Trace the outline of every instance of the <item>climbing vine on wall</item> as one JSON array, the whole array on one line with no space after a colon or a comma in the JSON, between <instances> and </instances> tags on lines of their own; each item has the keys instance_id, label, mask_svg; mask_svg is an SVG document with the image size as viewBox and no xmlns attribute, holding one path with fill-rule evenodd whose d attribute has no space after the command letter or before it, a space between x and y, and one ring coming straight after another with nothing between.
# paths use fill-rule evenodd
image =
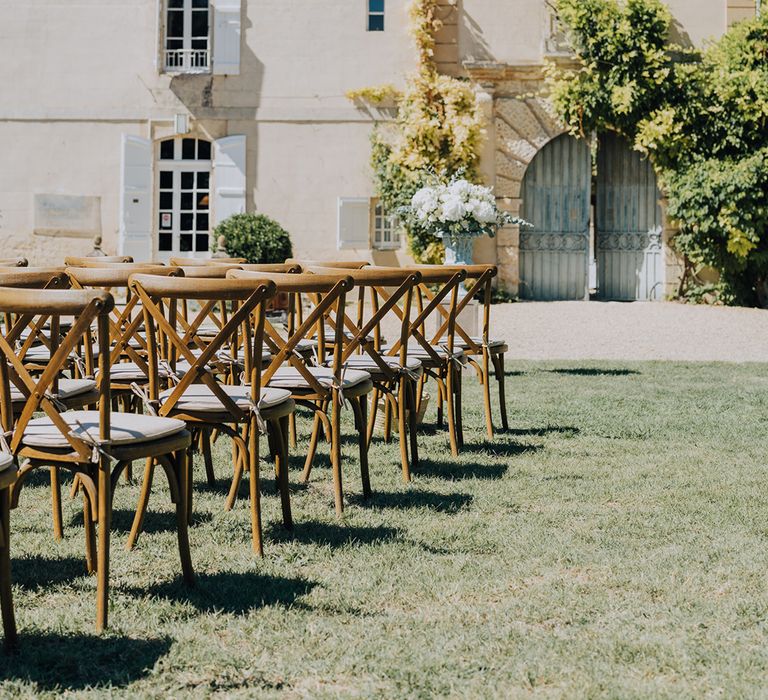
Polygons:
<instances>
[{"instance_id":1,"label":"climbing vine on wall","mask_svg":"<svg viewBox=\"0 0 768 700\"><path fill-rule=\"evenodd\" d=\"M693 272L681 291L698 296L695 271L707 265L716 268L721 275L716 290L720 302L767 305L768 292L768 16L736 24L722 38L701 51L673 45L669 40L672 16L661 0L557 0L556 10L578 60L576 68L548 67L548 84L552 102L572 133L578 136L608 130L618 131L653 161L668 200L668 213L681 227L672 244L686 257L686 269Z\"/></svg>"},{"instance_id":2,"label":"climbing vine on wall","mask_svg":"<svg viewBox=\"0 0 768 700\"><path fill-rule=\"evenodd\" d=\"M467 179L477 180L479 155L484 133L482 116L474 91L468 82L440 74L434 63L435 34L441 27L437 0L413 0L410 7L411 29L418 55L417 71L408 78L405 91L399 96L397 114L393 123L380 125L373 133L371 160L377 192L386 210L393 211L407 204L415 191L436 174L446 179L461 171ZM416 260L423 262L443 262L443 245L425 232L412 229L407 231L410 249ZM360 100L366 89L348 93L348 97Z\"/></svg>"}]
</instances>

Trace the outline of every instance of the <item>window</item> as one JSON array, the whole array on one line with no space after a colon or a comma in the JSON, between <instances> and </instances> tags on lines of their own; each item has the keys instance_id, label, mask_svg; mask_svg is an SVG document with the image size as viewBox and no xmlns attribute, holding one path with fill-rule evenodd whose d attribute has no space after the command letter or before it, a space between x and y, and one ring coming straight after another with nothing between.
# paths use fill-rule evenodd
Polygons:
<instances>
[{"instance_id":1,"label":"window","mask_svg":"<svg viewBox=\"0 0 768 700\"><path fill-rule=\"evenodd\" d=\"M374 249L385 250L399 249L401 247L400 234L400 227L396 216L387 213L383 206L377 198L372 198L370 207L371 215L371 224L373 247Z\"/></svg>"},{"instance_id":2,"label":"window","mask_svg":"<svg viewBox=\"0 0 768 700\"><path fill-rule=\"evenodd\" d=\"M211 155L211 143L205 139L185 138L169 138L159 144L157 203L157 250L160 258L179 253L205 253L209 251Z\"/></svg>"},{"instance_id":3,"label":"window","mask_svg":"<svg viewBox=\"0 0 768 700\"><path fill-rule=\"evenodd\" d=\"M164 62L165 70L169 72L207 72L210 65L209 27L209 0L167 0Z\"/></svg>"},{"instance_id":4,"label":"window","mask_svg":"<svg viewBox=\"0 0 768 700\"><path fill-rule=\"evenodd\" d=\"M368 31L384 31L384 4L385 0L366 0L368 5L367 22L367 27Z\"/></svg>"}]
</instances>

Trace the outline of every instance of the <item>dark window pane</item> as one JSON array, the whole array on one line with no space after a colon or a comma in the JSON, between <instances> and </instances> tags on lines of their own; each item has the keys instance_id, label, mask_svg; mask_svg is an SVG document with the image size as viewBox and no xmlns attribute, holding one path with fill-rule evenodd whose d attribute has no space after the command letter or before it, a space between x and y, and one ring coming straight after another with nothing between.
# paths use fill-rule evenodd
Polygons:
<instances>
[{"instance_id":1,"label":"dark window pane","mask_svg":"<svg viewBox=\"0 0 768 700\"><path fill-rule=\"evenodd\" d=\"M193 210L193 192L181 192L180 210Z\"/></svg>"},{"instance_id":2,"label":"dark window pane","mask_svg":"<svg viewBox=\"0 0 768 700\"><path fill-rule=\"evenodd\" d=\"M197 190L209 190L209 172L197 172ZM201 142L199 147L202 153L203 144L208 142ZM208 144L208 148L210 152L210 144Z\"/></svg>"},{"instance_id":3,"label":"dark window pane","mask_svg":"<svg viewBox=\"0 0 768 700\"><path fill-rule=\"evenodd\" d=\"M172 251L172 234L168 233L161 233L159 236L159 251Z\"/></svg>"},{"instance_id":4,"label":"dark window pane","mask_svg":"<svg viewBox=\"0 0 768 700\"><path fill-rule=\"evenodd\" d=\"M169 38L166 43L166 48L169 50L177 50L183 48L183 39L177 39ZM172 56L167 59L169 64L175 66L180 59L176 56Z\"/></svg>"},{"instance_id":5,"label":"dark window pane","mask_svg":"<svg viewBox=\"0 0 768 700\"><path fill-rule=\"evenodd\" d=\"M368 31L384 31L384 15L370 15L368 19Z\"/></svg>"},{"instance_id":6,"label":"dark window pane","mask_svg":"<svg viewBox=\"0 0 768 700\"><path fill-rule=\"evenodd\" d=\"M192 12L192 31L191 36L196 37L208 37L208 12L207 11L196 11Z\"/></svg>"},{"instance_id":7,"label":"dark window pane","mask_svg":"<svg viewBox=\"0 0 768 700\"><path fill-rule=\"evenodd\" d=\"M173 189L173 175L172 171L160 171L160 189Z\"/></svg>"},{"instance_id":8,"label":"dark window pane","mask_svg":"<svg viewBox=\"0 0 768 700\"><path fill-rule=\"evenodd\" d=\"M159 215L159 229L168 229L172 228L172 212L160 212Z\"/></svg>"},{"instance_id":9,"label":"dark window pane","mask_svg":"<svg viewBox=\"0 0 768 700\"><path fill-rule=\"evenodd\" d=\"M206 50L208 47L208 41L207 37L205 38L194 38L191 40L191 44L190 48L198 50ZM196 56L192 59L195 61L195 67L206 67L205 56Z\"/></svg>"},{"instance_id":10,"label":"dark window pane","mask_svg":"<svg viewBox=\"0 0 768 700\"><path fill-rule=\"evenodd\" d=\"M207 234L198 234L195 238L196 251L200 252L209 250L209 238Z\"/></svg>"},{"instance_id":11,"label":"dark window pane","mask_svg":"<svg viewBox=\"0 0 768 700\"><path fill-rule=\"evenodd\" d=\"M195 148L196 140L191 138L186 138L182 140L182 159L189 160L187 159L195 160Z\"/></svg>"},{"instance_id":12,"label":"dark window pane","mask_svg":"<svg viewBox=\"0 0 768 700\"><path fill-rule=\"evenodd\" d=\"M183 11L168 11L167 36L169 37L183 37Z\"/></svg>"},{"instance_id":13,"label":"dark window pane","mask_svg":"<svg viewBox=\"0 0 768 700\"><path fill-rule=\"evenodd\" d=\"M374 13L384 13L384 0L369 0L369 12Z\"/></svg>"},{"instance_id":14,"label":"dark window pane","mask_svg":"<svg viewBox=\"0 0 768 700\"><path fill-rule=\"evenodd\" d=\"M194 172L181 172L181 190L189 190L193 189L194 185Z\"/></svg>"},{"instance_id":15,"label":"dark window pane","mask_svg":"<svg viewBox=\"0 0 768 700\"><path fill-rule=\"evenodd\" d=\"M206 193L198 193L197 208L199 210L207 210L209 207L209 195Z\"/></svg>"},{"instance_id":16,"label":"dark window pane","mask_svg":"<svg viewBox=\"0 0 768 700\"><path fill-rule=\"evenodd\" d=\"M168 7L171 8L183 8L183 0L168 0Z\"/></svg>"},{"instance_id":17,"label":"dark window pane","mask_svg":"<svg viewBox=\"0 0 768 700\"><path fill-rule=\"evenodd\" d=\"M180 251L185 252L192 251L192 245L193 239L192 235L186 234L180 235Z\"/></svg>"},{"instance_id":18,"label":"dark window pane","mask_svg":"<svg viewBox=\"0 0 768 700\"><path fill-rule=\"evenodd\" d=\"M192 0L192 7L195 8L208 8L209 3L208 0Z\"/></svg>"},{"instance_id":19,"label":"dark window pane","mask_svg":"<svg viewBox=\"0 0 768 700\"><path fill-rule=\"evenodd\" d=\"M161 192L159 198L159 208L162 210L168 210L172 209L173 203L173 192Z\"/></svg>"},{"instance_id":20,"label":"dark window pane","mask_svg":"<svg viewBox=\"0 0 768 700\"><path fill-rule=\"evenodd\" d=\"M209 219L208 214L204 213L198 213L196 219L196 230L199 232L208 231L209 225Z\"/></svg>"},{"instance_id":21,"label":"dark window pane","mask_svg":"<svg viewBox=\"0 0 768 700\"><path fill-rule=\"evenodd\" d=\"M211 143L207 141L203 140L198 140L198 160L210 160L211 154Z\"/></svg>"},{"instance_id":22,"label":"dark window pane","mask_svg":"<svg viewBox=\"0 0 768 700\"><path fill-rule=\"evenodd\" d=\"M180 216L180 229L183 231L190 231L193 229L193 225L194 215L190 213L182 213Z\"/></svg>"},{"instance_id":23,"label":"dark window pane","mask_svg":"<svg viewBox=\"0 0 768 700\"><path fill-rule=\"evenodd\" d=\"M167 160L173 160L174 156L174 139L169 139L162 142L160 146L160 158Z\"/></svg>"}]
</instances>

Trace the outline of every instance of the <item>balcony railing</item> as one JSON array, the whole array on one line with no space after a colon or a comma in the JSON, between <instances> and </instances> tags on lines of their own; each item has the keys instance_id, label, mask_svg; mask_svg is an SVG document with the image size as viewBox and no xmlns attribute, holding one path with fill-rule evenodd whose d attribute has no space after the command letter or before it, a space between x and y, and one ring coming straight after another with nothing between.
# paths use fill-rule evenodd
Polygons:
<instances>
[{"instance_id":1,"label":"balcony railing","mask_svg":"<svg viewBox=\"0 0 768 700\"><path fill-rule=\"evenodd\" d=\"M208 72L210 65L209 49L172 49L164 51L165 55L164 65L167 72L201 73Z\"/></svg>"}]
</instances>

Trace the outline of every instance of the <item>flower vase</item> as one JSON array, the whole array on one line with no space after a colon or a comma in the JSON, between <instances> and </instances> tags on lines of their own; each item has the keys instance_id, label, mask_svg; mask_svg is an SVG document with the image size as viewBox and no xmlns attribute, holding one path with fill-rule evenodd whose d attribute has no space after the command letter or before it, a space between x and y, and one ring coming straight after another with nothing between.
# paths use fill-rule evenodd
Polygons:
<instances>
[{"instance_id":1,"label":"flower vase","mask_svg":"<svg viewBox=\"0 0 768 700\"><path fill-rule=\"evenodd\" d=\"M476 236L468 235L457 235L443 234L441 237L443 241L445 250L445 265L473 265L473 249ZM459 288L459 296L462 297L466 296L467 290L463 282Z\"/></svg>"}]
</instances>

